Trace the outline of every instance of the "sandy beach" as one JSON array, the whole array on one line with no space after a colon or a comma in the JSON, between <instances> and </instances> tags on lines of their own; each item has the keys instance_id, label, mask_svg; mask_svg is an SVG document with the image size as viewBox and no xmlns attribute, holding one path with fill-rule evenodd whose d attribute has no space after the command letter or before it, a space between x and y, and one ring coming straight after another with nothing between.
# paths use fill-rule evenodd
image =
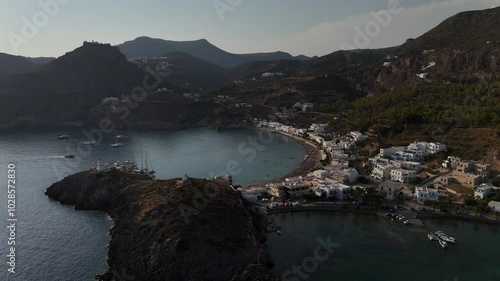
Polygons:
<instances>
[{"instance_id":1,"label":"sandy beach","mask_svg":"<svg viewBox=\"0 0 500 281\"><path fill-rule=\"evenodd\" d=\"M319 150L315 144L307 140L286 133L273 131L260 128L258 130L263 130L275 134L279 134L294 140L304 147L308 156L307 159L303 160L300 165L290 172L283 176L264 183L254 184L248 186L245 188L262 187L269 183L277 182L281 182L288 178L299 176L304 176L308 173L312 172L321 165L321 154Z\"/></svg>"}]
</instances>

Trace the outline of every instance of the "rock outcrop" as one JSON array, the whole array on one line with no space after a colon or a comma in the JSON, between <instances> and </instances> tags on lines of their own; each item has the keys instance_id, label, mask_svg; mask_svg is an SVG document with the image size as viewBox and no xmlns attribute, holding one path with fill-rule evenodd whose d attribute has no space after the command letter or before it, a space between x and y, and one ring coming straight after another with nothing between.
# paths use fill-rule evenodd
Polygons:
<instances>
[{"instance_id":1,"label":"rock outcrop","mask_svg":"<svg viewBox=\"0 0 500 281\"><path fill-rule=\"evenodd\" d=\"M240 194L232 189L228 182L192 179L187 183L179 179L161 181L151 179L145 176L122 172L114 169L108 172L100 173L95 170L86 171L68 177L50 186L46 192L49 197L66 205L73 205L76 209L105 211L113 218L114 225L110 232L112 237L109 247L108 262L109 270L96 278L100 280L177 280L210 281L279 280L271 273L272 261L264 244L263 217L248 211Z\"/></svg>"}]
</instances>

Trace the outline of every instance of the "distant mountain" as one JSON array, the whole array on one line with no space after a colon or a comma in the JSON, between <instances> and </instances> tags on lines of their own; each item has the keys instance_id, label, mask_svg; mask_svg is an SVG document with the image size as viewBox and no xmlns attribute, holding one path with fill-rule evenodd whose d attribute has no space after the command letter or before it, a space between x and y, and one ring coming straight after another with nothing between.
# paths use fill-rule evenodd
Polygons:
<instances>
[{"instance_id":1,"label":"distant mountain","mask_svg":"<svg viewBox=\"0 0 500 281\"><path fill-rule=\"evenodd\" d=\"M35 57L37 58L26 57L26 59L38 65L42 65L46 64L51 61L57 58L51 57Z\"/></svg>"},{"instance_id":2,"label":"distant mountain","mask_svg":"<svg viewBox=\"0 0 500 281\"><path fill-rule=\"evenodd\" d=\"M7 76L15 74L23 73L31 71L35 69L39 65L22 56L15 56L7 54L0 53L0 76Z\"/></svg>"},{"instance_id":3,"label":"distant mountain","mask_svg":"<svg viewBox=\"0 0 500 281\"><path fill-rule=\"evenodd\" d=\"M118 45L122 53L129 57L160 57L167 53L178 52L182 52L190 55L194 57L219 66L226 67L232 67L251 62L260 61L287 60L297 60L292 55L283 52L244 54L233 54L225 51L213 45L204 39L193 41L171 41L160 39L155 39L147 37L139 37L140 38Z\"/></svg>"},{"instance_id":4,"label":"distant mountain","mask_svg":"<svg viewBox=\"0 0 500 281\"><path fill-rule=\"evenodd\" d=\"M135 65L127 61L124 55L120 53L119 49L105 44L84 43L83 46L56 59L28 73L13 75L0 80L0 126L19 126L50 125L62 122L84 120L91 109L99 103L102 98L109 96L119 96L123 94L130 95L133 88L139 85L143 85L144 71Z\"/></svg>"},{"instance_id":5,"label":"distant mountain","mask_svg":"<svg viewBox=\"0 0 500 281\"><path fill-rule=\"evenodd\" d=\"M165 78L165 82L176 88L217 88L223 86L227 79L227 69L204 61L182 52L175 52L173 53L169 53L163 56L172 65L168 74Z\"/></svg>"}]
</instances>

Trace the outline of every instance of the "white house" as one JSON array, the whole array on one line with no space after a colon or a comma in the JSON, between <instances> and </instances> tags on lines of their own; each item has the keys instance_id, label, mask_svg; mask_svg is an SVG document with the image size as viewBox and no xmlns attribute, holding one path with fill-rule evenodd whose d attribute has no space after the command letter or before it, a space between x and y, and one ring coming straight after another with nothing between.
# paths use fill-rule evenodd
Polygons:
<instances>
[{"instance_id":1,"label":"white house","mask_svg":"<svg viewBox=\"0 0 500 281\"><path fill-rule=\"evenodd\" d=\"M402 187L401 184L389 182L384 182L379 185L380 190L386 193L389 197L393 197L397 194L402 191Z\"/></svg>"},{"instance_id":2,"label":"white house","mask_svg":"<svg viewBox=\"0 0 500 281\"><path fill-rule=\"evenodd\" d=\"M328 125L326 124L312 124L309 129L309 131L313 132L317 134L323 134L327 132Z\"/></svg>"},{"instance_id":3,"label":"white house","mask_svg":"<svg viewBox=\"0 0 500 281\"><path fill-rule=\"evenodd\" d=\"M326 198L335 198L338 200L344 200L349 198L351 193L352 193L352 187L337 182L327 181L321 181L323 182L319 182L318 186L315 188L314 192L316 196L323 196Z\"/></svg>"},{"instance_id":4,"label":"white house","mask_svg":"<svg viewBox=\"0 0 500 281\"><path fill-rule=\"evenodd\" d=\"M399 169L404 169L420 171L424 168L423 167L420 163L420 162L405 161L395 160L391 160L390 163L394 168Z\"/></svg>"},{"instance_id":5,"label":"white house","mask_svg":"<svg viewBox=\"0 0 500 281\"><path fill-rule=\"evenodd\" d=\"M328 175L328 171L324 170L317 170L312 173L315 178L322 179L326 178Z\"/></svg>"},{"instance_id":6,"label":"white house","mask_svg":"<svg viewBox=\"0 0 500 281\"><path fill-rule=\"evenodd\" d=\"M492 210L496 212L500 212L500 202L496 201L490 201L488 205Z\"/></svg>"},{"instance_id":7,"label":"white house","mask_svg":"<svg viewBox=\"0 0 500 281\"><path fill-rule=\"evenodd\" d=\"M430 189L426 187L417 187L416 190L415 195L415 199L417 203L417 204L422 205L426 201L430 201L439 202L439 198L438 191L435 189Z\"/></svg>"},{"instance_id":8,"label":"white house","mask_svg":"<svg viewBox=\"0 0 500 281\"><path fill-rule=\"evenodd\" d=\"M361 142L369 138L368 136L364 135L360 132L356 131L354 131L349 134L353 139L356 142Z\"/></svg>"},{"instance_id":9,"label":"white house","mask_svg":"<svg viewBox=\"0 0 500 281\"><path fill-rule=\"evenodd\" d=\"M395 169L391 171L391 180L396 182L407 183L412 181L416 178L417 172L414 170L407 170L399 169Z\"/></svg>"},{"instance_id":10,"label":"white house","mask_svg":"<svg viewBox=\"0 0 500 281\"><path fill-rule=\"evenodd\" d=\"M442 166L445 168L447 168L456 169L461 162L462 162L461 158L450 156L443 162Z\"/></svg>"},{"instance_id":11,"label":"white house","mask_svg":"<svg viewBox=\"0 0 500 281\"><path fill-rule=\"evenodd\" d=\"M477 198L483 199L488 198L489 195L496 192L498 188L492 185L488 184L482 184L474 190L474 197Z\"/></svg>"},{"instance_id":12,"label":"white house","mask_svg":"<svg viewBox=\"0 0 500 281\"><path fill-rule=\"evenodd\" d=\"M305 112L309 112L314 110L314 104L310 103L304 103L302 106L302 111Z\"/></svg>"},{"instance_id":13,"label":"white house","mask_svg":"<svg viewBox=\"0 0 500 281\"><path fill-rule=\"evenodd\" d=\"M394 168L393 166L389 165L377 164L372 171L371 175L372 177L380 180L384 179L388 179L391 177L391 173Z\"/></svg>"}]
</instances>

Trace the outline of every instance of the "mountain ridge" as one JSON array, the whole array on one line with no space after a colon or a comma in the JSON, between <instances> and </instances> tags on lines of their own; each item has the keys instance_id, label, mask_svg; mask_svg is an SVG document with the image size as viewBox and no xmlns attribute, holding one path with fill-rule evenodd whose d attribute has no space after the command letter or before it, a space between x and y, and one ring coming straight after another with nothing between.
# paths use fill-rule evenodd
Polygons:
<instances>
[{"instance_id":1,"label":"mountain ridge","mask_svg":"<svg viewBox=\"0 0 500 281\"><path fill-rule=\"evenodd\" d=\"M178 52L183 52L197 58L219 66L228 67L232 67L255 61L267 61L284 59L291 60L296 60L296 58L289 54L282 51L267 53L234 54L223 50L207 41L209 40L203 39L188 41L174 41L142 36L116 46L128 57L159 57L167 53Z\"/></svg>"}]
</instances>

